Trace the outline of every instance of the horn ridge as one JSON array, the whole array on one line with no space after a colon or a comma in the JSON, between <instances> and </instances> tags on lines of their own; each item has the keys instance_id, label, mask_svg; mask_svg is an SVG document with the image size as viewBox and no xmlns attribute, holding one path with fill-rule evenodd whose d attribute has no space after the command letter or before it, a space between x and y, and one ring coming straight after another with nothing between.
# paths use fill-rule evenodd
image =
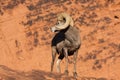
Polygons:
<instances>
[{"instance_id":1,"label":"horn ridge","mask_svg":"<svg viewBox=\"0 0 120 80\"><path fill-rule=\"evenodd\" d=\"M61 20L65 19L66 20L64 24L62 25L56 25L56 28L60 29L64 29L68 27L69 25L72 26L74 25L73 19L70 17L70 15L64 12L64 13L59 14L57 17L58 21Z\"/></svg>"}]
</instances>

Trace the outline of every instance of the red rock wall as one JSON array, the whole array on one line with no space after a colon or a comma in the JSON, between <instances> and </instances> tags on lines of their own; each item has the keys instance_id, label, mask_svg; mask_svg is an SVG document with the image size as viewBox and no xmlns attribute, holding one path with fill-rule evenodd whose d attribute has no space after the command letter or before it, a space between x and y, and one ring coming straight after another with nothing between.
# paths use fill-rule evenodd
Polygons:
<instances>
[{"instance_id":1,"label":"red rock wall","mask_svg":"<svg viewBox=\"0 0 120 80\"><path fill-rule=\"evenodd\" d=\"M118 0L64 0L49 0L51 1L45 0L2 0L4 1L0 1L0 65L3 65L15 70L25 71L29 71L33 69L43 70L46 71L50 71L51 53L50 42L53 36L53 33L48 29L56 23L56 15L61 12L65 12L69 13L74 20L75 22L75 26L77 26L80 30L81 34L82 44L81 48L79 51L77 66L78 67L77 69L80 76L100 77L104 77L108 79L109 80L113 79L114 80L119 80L120 78L119 76L120 72L119 68L120 66L120 36L119 38L120 32L120 1ZM72 57L69 57L69 63L70 75L72 71ZM64 65L65 61L64 60L61 64L62 70L64 70Z\"/></svg>"}]
</instances>

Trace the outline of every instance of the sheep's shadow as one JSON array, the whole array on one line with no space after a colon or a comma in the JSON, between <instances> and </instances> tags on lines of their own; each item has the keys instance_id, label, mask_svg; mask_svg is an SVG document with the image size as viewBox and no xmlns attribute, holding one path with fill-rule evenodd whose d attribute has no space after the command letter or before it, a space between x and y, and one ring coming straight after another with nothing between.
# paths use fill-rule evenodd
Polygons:
<instances>
[{"instance_id":1,"label":"sheep's shadow","mask_svg":"<svg viewBox=\"0 0 120 80\"><path fill-rule=\"evenodd\" d=\"M47 72L40 70L34 70L27 72L22 72L14 70L11 69L5 66L1 65L0 66L0 80L61 80L61 78L64 80L70 80L73 78L71 77L65 77L64 74L60 74L56 73Z\"/></svg>"},{"instance_id":2,"label":"sheep's shadow","mask_svg":"<svg viewBox=\"0 0 120 80\"><path fill-rule=\"evenodd\" d=\"M34 70L27 72L22 72L14 70L11 69L5 66L1 65L0 66L0 80L74 80L74 78L70 76L68 77L67 77L63 74L59 74L55 73L47 72L40 70ZM105 78L100 78L90 77L78 77L78 80L109 80Z\"/></svg>"}]
</instances>

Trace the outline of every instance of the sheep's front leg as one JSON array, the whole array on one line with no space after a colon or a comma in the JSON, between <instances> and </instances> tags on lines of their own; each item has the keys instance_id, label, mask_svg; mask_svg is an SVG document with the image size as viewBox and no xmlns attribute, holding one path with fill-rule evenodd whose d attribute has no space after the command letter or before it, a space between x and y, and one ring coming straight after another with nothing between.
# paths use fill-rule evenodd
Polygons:
<instances>
[{"instance_id":1,"label":"sheep's front leg","mask_svg":"<svg viewBox=\"0 0 120 80\"><path fill-rule=\"evenodd\" d=\"M76 80L77 76L76 67L76 63L78 52L77 50L75 53L74 51L73 60L74 58L73 64L74 62L74 70L73 75Z\"/></svg>"},{"instance_id":2,"label":"sheep's front leg","mask_svg":"<svg viewBox=\"0 0 120 80\"><path fill-rule=\"evenodd\" d=\"M61 73L60 65L61 59L58 59L57 62L57 67L56 65L57 69L57 72L60 73Z\"/></svg>"},{"instance_id":3,"label":"sheep's front leg","mask_svg":"<svg viewBox=\"0 0 120 80\"><path fill-rule=\"evenodd\" d=\"M52 48L52 56L51 69L51 73L53 71L54 63L56 56L56 49L54 48Z\"/></svg>"},{"instance_id":4,"label":"sheep's front leg","mask_svg":"<svg viewBox=\"0 0 120 80\"><path fill-rule=\"evenodd\" d=\"M68 52L66 48L64 48L64 53L66 64L65 70L65 74L68 75Z\"/></svg>"}]
</instances>

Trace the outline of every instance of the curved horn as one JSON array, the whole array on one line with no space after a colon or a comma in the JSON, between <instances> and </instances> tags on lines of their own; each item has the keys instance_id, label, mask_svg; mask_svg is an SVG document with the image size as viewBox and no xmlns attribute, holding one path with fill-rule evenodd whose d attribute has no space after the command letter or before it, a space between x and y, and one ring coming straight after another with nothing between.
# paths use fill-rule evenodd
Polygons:
<instances>
[{"instance_id":1,"label":"curved horn","mask_svg":"<svg viewBox=\"0 0 120 80\"><path fill-rule=\"evenodd\" d=\"M66 13L62 13L58 15L58 21L61 20L63 20L65 17L65 23L62 25L56 25L56 28L60 29L64 29L70 25L71 26L75 25L74 24L72 18Z\"/></svg>"}]
</instances>

